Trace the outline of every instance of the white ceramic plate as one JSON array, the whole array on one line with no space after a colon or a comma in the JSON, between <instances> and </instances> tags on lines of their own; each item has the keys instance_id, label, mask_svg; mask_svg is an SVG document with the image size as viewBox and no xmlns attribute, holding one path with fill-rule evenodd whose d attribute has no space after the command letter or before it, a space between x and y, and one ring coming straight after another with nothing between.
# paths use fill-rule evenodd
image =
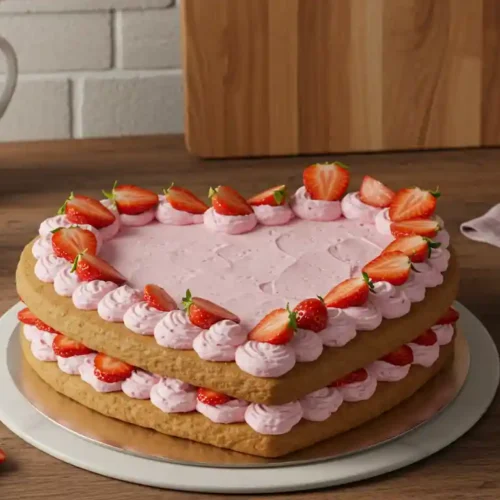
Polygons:
<instances>
[{"instance_id":1,"label":"white ceramic plate","mask_svg":"<svg viewBox=\"0 0 500 500\"><path fill-rule=\"evenodd\" d=\"M468 378L462 390L453 403L427 423L393 441L356 454L324 462L284 467L238 469L201 467L160 462L123 453L104 447L81 438L50 421L33 408L17 388L8 369L7 357L9 340L17 325L17 313L23 306L20 302L4 314L0 321L0 380L2 384L2 396L0 400L0 420L10 429L24 440L43 451L65 462L99 474L126 481L162 488L191 491L226 493L267 493L304 490L339 485L379 475L401 468L424 458L447 446L465 433L481 418L493 399L499 383L500 368L497 349L486 329L477 318L462 305L454 305L461 314L460 326L469 343L471 362Z\"/></svg>"}]
</instances>

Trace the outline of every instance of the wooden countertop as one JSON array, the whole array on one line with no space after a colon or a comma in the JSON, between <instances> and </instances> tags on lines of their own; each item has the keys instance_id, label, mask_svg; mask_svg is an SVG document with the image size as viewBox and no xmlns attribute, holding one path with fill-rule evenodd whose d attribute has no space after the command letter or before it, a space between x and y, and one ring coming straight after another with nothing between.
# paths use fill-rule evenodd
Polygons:
<instances>
[{"instance_id":1,"label":"wooden countertop","mask_svg":"<svg viewBox=\"0 0 500 500\"><path fill-rule=\"evenodd\" d=\"M101 189L111 187L115 179L159 190L174 180L205 196L209 185L229 183L247 195L273 185L286 183L293 187L299 186L303 166L316 161L327 161L328 157L304 157L218 161L202 161L187 155L181 137L151 137L151 138L0 145L0 288L0 314L16 302L14 272L21 249L36 233L41 220L53 214L72 189L97 197ZM444 217L461 264L462 278L459 300L481 319L499 344L500 338L500 249L471 241L461 236L458 229L461 222L480 215L500 200L500 149L359 155L339 155L334 157L352 166L352 186L359 185L362 174L372 174L396 189L409 184L429 188L440 186L443 195L439 202L439 214ZM335 498L340 500L467 499L500 499L500 399L498 396L487 414L469 433L452 445L424 461L388 475L343 488L275 497L315 500ZM8 455L8 461L0 467L0 498L4 500L84 498L88 500L146 500L161 499L184 500L219 499L223 496L162 491L105 478L60 462L25 443L0 424L0 446Z\"/></svg>"}]
</instances>

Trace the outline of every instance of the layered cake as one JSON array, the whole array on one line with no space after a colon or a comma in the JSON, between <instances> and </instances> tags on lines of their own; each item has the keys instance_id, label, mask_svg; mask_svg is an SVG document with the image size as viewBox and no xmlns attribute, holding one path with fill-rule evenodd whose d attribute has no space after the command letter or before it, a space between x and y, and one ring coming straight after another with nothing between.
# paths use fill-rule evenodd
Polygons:
<instances>
[{"instance_id":1,"label":"layered cake","mask_svg":"<svg viewBox=\"0 0 500 500\"><path fill-rule=\"evenodd\" d=\"M439 193L414 187L393 191L379 181L366 175L357 191L347 193L350 180L349 167L337 162L311 165L303 171L303 184L291 196L283 184L247 199L228 185L210 189L207 204L186 188L173 184L161 194L132 185L114 185L102 201L72 193L56 215L41 222L38 235L22 252L16 275L18 294L27 307L18 314L23 326L23 352L35 372L57 391L102 414L177 437L189 439L258 456L277 458L368 422L413 395L452 359L457 312L451 306L458 291L458 267L443 220L435 213Z\"/></svg>"}]
</instances>

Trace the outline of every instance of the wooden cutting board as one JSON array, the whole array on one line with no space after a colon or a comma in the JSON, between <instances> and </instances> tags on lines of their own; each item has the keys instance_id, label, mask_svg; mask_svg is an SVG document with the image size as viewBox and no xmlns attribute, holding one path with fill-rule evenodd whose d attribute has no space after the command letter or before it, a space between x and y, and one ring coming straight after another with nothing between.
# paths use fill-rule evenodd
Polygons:
<instances>
[{"instance_id":1,"label":"wooden cutting board","mask_svg":"<svg viewBox=\"0 0 500 500\"><path fill-rule=\"evenodd\" d=\"M191 152L202 157L258 156L363 151L446 148L500 144L500 0L183 0L184 67L187 147Z\"/></svg>"}]
</instances>

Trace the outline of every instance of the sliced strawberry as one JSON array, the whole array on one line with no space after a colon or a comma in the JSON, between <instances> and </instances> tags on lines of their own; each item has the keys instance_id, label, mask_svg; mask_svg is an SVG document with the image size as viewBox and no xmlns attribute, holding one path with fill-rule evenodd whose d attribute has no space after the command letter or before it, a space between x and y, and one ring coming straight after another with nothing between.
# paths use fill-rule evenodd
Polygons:
<instances>
[{"instance_id":1,"label":"sliced strawberry","mask_svg":"<svg viewBox=\"0 0 500 500\"><path fill-rule=\"evenodd\" d=\"M434 213L437 203L437 199L441 194L437 191L428 191L415 187L413 188L406 188L397 192L389 208L389 216L392 221L396 222L409 220L417 218L425 218L429 217Z\"/></svg>"},{"instance_id":2,"label":"sliced strawberry","mask_svg":"<svg viewBox=\"0 0 500 500\"><path fill-rule=\"evenodd\" d=\"M297 328L296 313L292 312L287 309L276 309L265 316L249 333L248 338L250 340L278 345L281 344L285 344L292 340L294 333Z\"/></svg>"},{"instance_id":3,"label":"sliced strawberry","mask_svg":"<svg viewBox=\"0 0 500 500\"><path fill-rule=\"evenodd\" d=\"M158 195L152 191L133 185L117 185L116 181L111 192L102 191L104 195L115 203L117 208L120 213L130 215L137 215L148 211L156 207L159 202Z\"/></svg>"},{"instance_id":4,"label":"sliced strawberry","mask_svg":"<svg viewBox=\"0 0 500 500\"><path fill-rule=\"evenodd\" d=\"M84 251L89 254L95 255L97 250L97 241L96 237L91 231L77 227L71 227L69 228L59 228L53 231L52 242L52 246L55 254L71 262L73 262L78 254Z\"/></svg>"},{"instance_id":5,"label":"sliced strawberry","mask_svg":"<svg viewBox=\"0 0 500 500\"><path fill-rule=\"evenodd\" d=\"M364 305L368 298L370 289L373 289L373 284L366 273L363 273L363 275L358 277L348 279L340 283L330 290L324 298L325 306L332 308L344 308L360 306Z\"/></svg>"},{"instance_id":6,"label":"sliced strawberry","mask_svg":"<svg viewBox=\"0 0 500 500\"><path fill-rule=\"evenodd\" d=\"M202 214L209 208L206 204L190 191L184 188L176 186L173 184L166 190L164 192L165 197L171 206L177 210L193 214Z\"/></svg>"},{"instance_id":7,"label":"sliced strawberry","mask_svg":"<svg viewBox=\"0 0 500 500\"><path fill-rule=\"evenodd\" d=\"M385 208L389 206L393 200L395 193L384 184L370 176L365 176L360 187L359 197L362 202L368 205L381 208Z\"/></svg>"},{"instance_id":8,"label":"sliced strawberry","mask_svg":"<svg viewBox=\"0 0 500 500\"><path fill-rule=\"evenodd\" d=\"M132 366L124 362L106 355L102 353L98 353L94 361L94 375L100 380L107 383L113 383L122 381L130 377L134 369Z\"/></svg>"},{"instance_id":9,"label":"sliced strawberry","mask_svg":"<svg viewBox=\"0 0 500 500\"><path fill-rule=\"evenodd\" d=\"M460 314L454 308L450 307L446 313L438 320L436 324L441 325L452 324L457 322L460 316Z\"/></svg>"},{"instance_id":10,"label":"sliced strawberry","mask_svg":"<svg viewBox=\"0 0 500 500\"><path fill-rule=\"evenodd\" d=\"M99 257L85 253L82 253L77 255L74 262L72 271L76 271L78 278L82 281L93 281L95 280L110 281L120 285L124 284L126 282L126 278L119 273L115 268Z\"/></svg>"},{"instance_id":11,"label":"sliced strawberry","mask_svg":"<svg viewBox=\"0 0 500 500\"><path fill-rule=\"evenodd\" d=\"M58 213L61 214L65 213L68 220L74 224L87 224L99 229L106 227L112 224L115 220L114 214L103 205L99 201L89 197L81 195L74 195L72 192L70 196L65 202Z\"/></svg>"},{"instance_id":12,"label":"sliced strawberry","mask_svg":"<svg viewBox=\"0 0 500 500\"><path fill-rule=\"evenodd\" d=\"M390 252L384 253L370 262L363 268L363 272L367 274L373 282L386 281L396 286L401 285L407 281L411 268L411 261L404 253L397 251L399 252Z\"/></svg>"},{"instance_id":13,"label":"sliced strawberry","mask_svg":"<svg viewBox=\"0 0 500 500\"><path fill-rule=\"evenodd\" d=\"M252 214L253 210L244 198L234 189L228 186L220 186L216 189L210 188L209 195L211 199L213 208L218 214L232 216L240 216Z\"/></svg>"},{"instance_id":14,"label":"sliced strawberry","mask_svg":"<svg viewBox=\"0 0 500 500\"><path fill-rule=\"evenodd\" d=\"M391 232L393 236L397 238L402 236L413 235L418 235L430 238L435 237L440 228L439 224L437 221L430 219L415 219L404 221L391 223Z\"/></svg>"},{"instance_id":15,"label":"sliced strawberry","mask_svg":"<svg viewBox=\"0 0 500 500\"><path fill-rule=\"evenodd\" d=\"M17 313L17 317L19 321L23 323L23 324L36 326L37 322L39 321L37 317L26 307Z\"/></svg>"},{"instance_id":16,"label":"sliced strawberry","mask_svg":"<svg viewBox=\"0 0 500 500\"><path fill-rule=\"evenodd\" d=\"M6 459L7 458L5 453L1 448L0 451L0 463L3 463Z\"/></svg>"},{"instance_id":17,"label":"sliced strawberry","mask_svg":"<svg viewBox=\"0 0 500 500\"><path fill-rule=\"evenodd\" d=\"M173 298L162 288L153 284L149 284L144 287L144 300L152 307L161 311L170 311L178 309L177 305Z\"/></svg>"},{"instance_id":18,"label":"sliced strawberry","mask_svg":"<svg viewBox=\"0 0 500 500\"><path fill-rule=\"evenodd\" d=\"M183 305L188 314L191 323L201 328L206 329L210 328L214 324L223 320L230 320L236 323L240 322L239 318L231 312L208 300L197 297L192 297L190 290L187 290L186 295L183 299Z\"/></svg>"},{"instance_id":19,"label":"sliced strawberry","mask_svg":"<svg viewBox=\"0 0 500 500\"><path fill-rule=\"evenodd\" d=\"M220 405L229 402L232 398L222 393L217 392L200 386L197 390L197 399L202 403L212 406Z\"/></svg>"},{"instance_id":20,"label":"sliced strawberry","mask_svg":"<svg viewBox=\"0 0 500 500\"><path fill-rule=\"evenodd\" d=\"M368 372L363 368L358 370L354 371L343 377L335 381L331 385L331 387L339 387L344 386L350 384L357 383L365 381L368 377Z\"/></svg>"},{"instance_id":21,"label":"sliced strawberry","mask_svg":"<svg viewBox=\"0 0 500 500\"><path fill-rule=\"evenodd\" d=\"M297 327L302 329L309 330L316 332L320 332L326 328L328 319L328 314L327 309L322 299L316 298L312 298L301 301L294 309L296 315Z\"/></svg>"},{"instance_id":22,"label":"sliced strawberry","mask_svg":"<svg viewBox=\"0 0 500 500\"><path fill-rule=\"evenodd\" d=\"M412 340L412 344L413 343L424 346L431 346L437 343L437 338L436 334L432 329L428 329L428 330L416 338Z\"/></svg>"},{"instance_id":23,"label":"sliced strawberry","mask_svg":"<svg viewBox=\"0 0 500 500\"><path fill-rule=\"evenodd\" d=\"M93 352L93 351L82 344L61 334L57 334L53 341L52 346L53 350L56 355L64 358L68 358L74 356L89 354Z\"/></svg>"},{"instance_id":24,"label":"sliced strawberry","mask_svg":"<svg viewBox=\"0 0 500 500\"><path fill-rule=\"evenodd\" d=\"M59 332L45 323L39 319L37 319L37 321L34 326L40 330L45 331L49 333L55 334L59 334L61 332Z\"/></svg>"},{"instance_id":25,"label":"sliced strawberry","mask_svg":"<svg viewBox=\"0 0 500 500\"><path fill-rule=\"evenodd\" d=\"M303 175L303 182L306 190L313 200L320 200L332 201L339 200L344 195L348 187L350 176L349 171L347 166L339 162L333 162L335 163L317 164L311 165L304 170Z\"/></svg>"},{"instance_id":26,"label":"sliced strawberry","mask_svg":"<svg viewBox=\"0 0 500 500\"><path fill-rule=\"evenodd\" d=\"M381 360L396 366L404 366L408 365L412 363L414 358L413 353L410 347L406 345L402 345L401 347L382 357Z\"/></svg>"},{"instance_id":27,"label":"sliced strawberry","mask_svg":"<svg viewBox=\"0 0 500 500\"><path fill-rule=\"evenodd\" d=\"M425 237L417 235L413 235L411 236L403 236L398 238L391 243L384 249L383 253L398 251L403 253L409 257L412 262L416 263L425 261L430 256L431 250L440 246L440 243L436 243Z\"/></svg>"},{"instance_id":28,"label":"sliced strawberry","mask_svg":"<svg viewBox=\"0 0 500 500\"><path fill-rule=\"evenodd\" d=\"M265 205L272 206L279 206L284 204L286 200L287 196L287 191L285 185L280 185L271 188L258 194L247 200L248 204L255 206Z\"/></svg>"}]
</instances>

